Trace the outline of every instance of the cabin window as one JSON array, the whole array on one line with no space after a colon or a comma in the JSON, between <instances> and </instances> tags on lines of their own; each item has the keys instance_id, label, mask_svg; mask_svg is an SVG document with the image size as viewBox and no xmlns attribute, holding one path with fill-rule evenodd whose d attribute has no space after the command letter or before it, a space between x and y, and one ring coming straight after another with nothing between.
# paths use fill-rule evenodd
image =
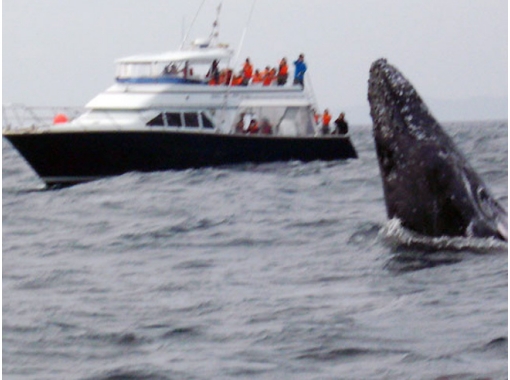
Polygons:
<instances>
[{"instance_id":1,"label":"cabin window","mask_svg":"<svg viewBox=\"0 0 510 380\"><path fill-rule=\"evenodd\" d=\"M211 120L207 117L205 113L202 112L201 114L202 118L202 124L203 128L207 128L212 129L214 128L214 126Z\"/></svg>"},{"instance_id":2,"label":"cabin window","mask_svg":"<svg viewBox=\"0 0 510 380\"><path fill-rule=\"evenodd\" d=\"M195 128L199 127L198 113L184 113L185 126L187 127L191 127Z\"/></svg>"},{"instance_id":3,"label":"cabin window","mask_svg":"<svg viewBox=\"0 0 510 380\"><path fill-rule=\"evenodd\" d=\"M147 123L147 126L162 126L166 125L164 123L163 114L161 113Z\"/></svg>"},{"instance_id":4,"label":"cabin window","mask_svg":"<svg viewBox=\"0 0 510 380\"><path fill-rule=\"evenodd\" d=\"M167 121L167 125L171 127L181 127L182 125L181 117L180 113L167 113L165 114Z\"/></svg>"}]
</instances>

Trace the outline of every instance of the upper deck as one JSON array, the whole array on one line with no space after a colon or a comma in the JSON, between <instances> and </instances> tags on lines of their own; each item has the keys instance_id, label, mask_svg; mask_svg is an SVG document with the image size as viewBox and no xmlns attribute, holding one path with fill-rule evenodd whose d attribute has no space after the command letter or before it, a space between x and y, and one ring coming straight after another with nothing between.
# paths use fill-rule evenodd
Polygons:
<instances>
[{"instance_id":1,"label":"upper deck","mask_svg":"<svg viewBox=\"0 0 510 380\"><path fill-rule=\"evenodd\" d=\"M225 45L220 44L212 47L208 44L194 43L190 49L166 52L158 54L146 54L121 58L116 61L116 69L115 84L96 96L85 107L89 109L141 110L162 107L185 108L221 108L238 107L241 102L249 100L273 101L278 104L295 105L297 100L300 104L313 106L313 95L306 91L299 85L276 85L276 78L269 84L246 82L242 85L234 79L240 77L241 72L235 72L232 68L236 63L232 63L234 53ZM219 81L214 81L211 73L213 64L217 67Z\"/></svg>"},{"instance_id":2,"label":"upper deck","mask_svg":"<svg viewBox=\"0 0 510 380\"><path fill-rule=\"evenodd\" d=\"M148 54L132 56L119 59L116 62L116 81L120 83L143 84L169 83L182 84L208 84L208 71L214 61L228 67L233 56L233 51L229 49L227 45L218 45L212 48L208 44L200 45L194 44L191 49L174 51L157 54Z\"/></svg>"}]
</instances>

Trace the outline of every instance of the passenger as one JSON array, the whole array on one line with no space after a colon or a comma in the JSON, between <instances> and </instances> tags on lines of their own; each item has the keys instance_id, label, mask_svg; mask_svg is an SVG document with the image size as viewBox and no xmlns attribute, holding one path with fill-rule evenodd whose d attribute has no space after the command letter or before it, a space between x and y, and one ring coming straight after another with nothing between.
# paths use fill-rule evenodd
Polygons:
<instances>
[{"instance_id":1,"label":"passenger","mask_svg":"<svg viewBox=\"0 0 510 380\"><path fill-rule=\"evenodd\" d=\"M244 113L242 113L239 120L236 124L235 129L235 133L238 134L243 134L245 133L244 128Z\"/></svg>"},{"instance_id":2,"label":"passenger","mask_svg":"<svg viewBox=\"0 0 510 380\"><path fill-rule=\"evenodd\" d=\"M209 79L208 82L209 85L217 85L221 84L222 79L224 79L224 75L223 70L221 71L220 72L217 68L217 73L215 74L210 74L211 69L206 75L206 79Z\"/></svg>"},{"instance_id":3,"label":"passenger","mask_svg":"<svg viewBox=\"0 0 510 380\"><path fill-rule=\"evenodd\" d=\"M176 64L174 63L167 65L164 70L164 74L167 75L176 75L180 72L179 71Z\"/></svg>"},{"instance_id":4,"label":"passenger","mask_svg":"<svg viewBox=\"0 0 510 380\"><path fill-rule=\"evenodd\" d=\"M259 84L263 82L263 77L261 73L258 69L256 69L254 74L252 78L252 84Z\"/></svg>"},{"instance_id":5,"label":"passenger","mask_svg":"<svg viewBox=\"0 0 510 380\"><path fill-rule=\"evenodd\" d=\"M188 79L189 77L193 77L193 68L190 67L188 61L186 61L185 64L184 68L181 71L183 74L184 79Z\"/></svg>"},{"instance_id":6,"label":"passenger","mask_svg":"<svg viewBox=\"0 0 510 380\"><path fill-rule=\"evenodd\" d=\"M265 119L262 119L260 129L261 134L268 135L272 135L272 127L268 119L267 118L263 118Z\"/></svg>"},{"instance_id":7,"label":"passenger","mask_svg":"<svg viewBox=\"0 0 510 380\"><path fill-rule=\"evenodd\" d=\"M334 132L333 133L333 134L346 135L348 132L348 124L345 119L345 113L341 112L339 116L334 122L336 127Z\"/></svg>"},{"instance_id":8,"label":"passenger","mask_svg":"<svg viewBox=\"0 0 510 380\"><path fill-rule=\"evenodd\" d=\"M278 70L276 67L271 70L272 74L272 79L271 84L276 84L277 80L277 76Z\"/></svg>"},{"instance_id":9,"label":"passenger","mask_svg":"<svg viewBox=\"0 0 510 380\"><path fill-rule=\"evenodd\" d=\"M242 85L247 86L249 83L253 75L253 67L250 62L249 58L246 58L246 60L243 67L242 74Z\"/></svg>"},{"instance_id":10,"label":"passenger","mask_svg":"<svg viewBox=\"0 0 510 380\"><path fill-rule=\"evenodd\" d=\"M240 72L238 75L234 75L231 85L234 86L238 86L243 85L243 72Z\"/></svg>"},{"instance_id":11,"label":"passenger","mask_svg":"<svg viewBox=\"0 0 510 380\"><path fill-rule=\"evenodd\" d=\"M212 63L211 67L206 75L207 78L209 78L209 84L216 84L216 85L220 83L220 72L218 66L219 63L218 60L214 60Z\"/></svg>"},{"instance_id":12,"label":"passenger","mask_svg":"<svg viewBox=\"0 0 510 380\"><path fill-rule=\"evenodd\" d=\"M282 60L280 61L277 79L277 85L280 86L285 85L287 81L288 77L288 67L287 63L286 58L282 58Z\"/></svg>"},{"instance_id":13,"label":"passenger","mask_svg":"<svg viewBox=\"0 0 510 380\"><path fill-rule=\"evenodd\" d=\"M322 116L322 128L321 130L323 135L325 135L329 134L330 130L329 124L331 121L331 116L328 109L325 109L324 113Z\"/></svg>"},{"instance_id":14,"label":"passenger","mask_svg":"<svg viewBox=\"0 0 510 380\"><path fill-rule=\"evenodd\" d=\"M230 84L232 77L232 73L233 75L232 69L226 69L225 72L224 82L221 83L227 85L231 85Z\"/></svg>"},{"instance_id":15,"label":"passenger","mask_svg":"<svg viewBox=\"0 0 510 380\"><path fill-rule=\"evenodd\" d=\"M254 119L252 119L248 127L247 133L250 134L258 134L259 130L259 127L257 121Z\"/></svg>"},{"instance_id":16,"label":"passenger","mask_svg":"<svg viewBox=\"0 0 510 380\"><path fill-rule=\"evenodd\" d=\"M319 121L321 117L321 115L317 113L316 109L313 109L313 114L315 125L318 125L319 123Z\"/></svg>"},{"instance_id":17,"label":"passenger","mask_svg":"<svg viewBox=\"0 0 510 380\"><path fill-rule=\"evenodd\" d=\"M264 81L266 77L270 72L270 70L271 70L269 66L266 66L265 69L260 72L262 78L262 82Z\"/></svg>"},{"instance_id":18,"label":"passenger","mask_svg":"<svg viewBox=\"0 0 510 380\"><path fill-rule=\"evenodd\" d=\"M295 85L300 84L304 89L304 76L307 69L307 67L304 61L304 55L302 54L301 53L296 61L294 61L295 69L294 80L293 84Z\"/></svg>"},{"instance_id":19,"label":"passenger","mask_svg":"<svg viewBox=\"0 0 510 380\"><path fill-rule=\"evenodd\" d=\"M266 74L263 82L263 86L270 86L275 81L276 77L276 70L274 67L272 70L271 68L267 74Z\"/></svg>"}]
</instances>

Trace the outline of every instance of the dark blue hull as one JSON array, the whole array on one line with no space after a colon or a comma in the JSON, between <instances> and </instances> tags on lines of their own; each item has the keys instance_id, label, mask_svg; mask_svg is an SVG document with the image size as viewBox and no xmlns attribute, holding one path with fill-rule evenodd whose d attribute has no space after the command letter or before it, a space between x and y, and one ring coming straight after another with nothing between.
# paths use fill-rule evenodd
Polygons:
<instances>
[{"instance_id":1,"label":"dark blue hull","mask_svg":"<svg viewBox=\"0 0 510 380\"><path fill-rule=\"evenodd\" d=\"M145 172L194 168L245 163L259 163L296 160L304 162L318 160L328 161L342 159L357 158L357 154L349 138L337 136L317 137L292 137L233 135L206 133L150 131L109 131L105 132L63 132L29 133L24 134L10 133L3 135L9 140L46 184L51 185L68 185L121 174L133 171Z\"/></svg>"}]
</instances>

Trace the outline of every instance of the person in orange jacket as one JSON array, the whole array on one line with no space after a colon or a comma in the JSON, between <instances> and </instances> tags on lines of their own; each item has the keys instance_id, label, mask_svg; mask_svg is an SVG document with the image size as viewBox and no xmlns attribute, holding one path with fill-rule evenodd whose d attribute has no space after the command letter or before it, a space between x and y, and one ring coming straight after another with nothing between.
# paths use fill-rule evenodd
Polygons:
<instances>
[{"instance_id":1,"label":"person in orange jacket","mask_svg":"<svg viewBox=\"0 0 510 380\"><path fill-rule=\"evenodd\" d=\"M257 69L256 69L254 74L252 78L252 84L257 84L262 83L264 78L263 77L262 73Z\"/></svg>"},{"instance_id":2,"label":"person in orange jacket","mask_svg":"<svg viewBox=\"0 0 510 380\"><path fill-rule=\"evenodd\" d=\"M270 71L270 67L268 66L266 66L264 70L260 71L261 78L262 76L262 81L264 81L264 80L269 73Z\"/></svg>"},{"instance_id":3,"label":"person in orange jacket","mask_svg":"<svg viewBox=\"0 0 510 380\"><path fill-rule=\"evenodd\" d=\"M316 125L318 125L320 120L321 116L319 113L317 113L316 109L313 109L313 116L315 124Z\"/></svg>"},{"instance_id":4,"label":"person in orange jacket","mask_svg":"<svg viewBox=\"0 0 510 380\"><path fill-rule=\"evenodd\" d=\"M328 109L325 109L325 110L322 116L322 134L325 135L329 134L330 130L329 124L330 124L332 118L330 114Z\"/></svg>"},{"instance_id":5,"label":"person in orange jacket","mask_svg":"<svg viewBox=\"0 0 510 380\"><path fill-rule=\"evenodd\" d=\"M247 86L250 81L252 77L253 73L253 67L251 63L250 62L249 58L246 58L245 63L244 62L242 73L243 71L242 78L242 85Z\"/></svg>"},{"instance_id":6,"label":"person in orange jacket","mask_svg":"<svg viewBox=\"0 0 510 380\"><path fill-rule=\"evenodd\" d=\"M274 68L272 69L270 69L268 73L266 75L263 82L263 86L269 86L273 83L276 78L276 69Z\"/></svg>"},{"instance_id":7,"label":"person in orange jacket","mask_svg":"<svg viewBox=\"0 0 510 380\"><path fill-rule=\"evenodd\" d=\"M233 79L232 77L232 81L231 85L234 86L238 86L243 85L243 80L244 80L242 71L238 75L234 75Z\"/></svg>"},{"instance_id":8,"label":"person in orange jacket","mask_svg":"<svg viewBox=\"0 0 510 380\"><path fill-rule=\"evenodd\" d=\"M277 78L277 85L280 86L285 85L287 81L288 75L288 67L287 63L286 58L282 58L280 62L279 67Z\"/></svg>"}]
</instances>

